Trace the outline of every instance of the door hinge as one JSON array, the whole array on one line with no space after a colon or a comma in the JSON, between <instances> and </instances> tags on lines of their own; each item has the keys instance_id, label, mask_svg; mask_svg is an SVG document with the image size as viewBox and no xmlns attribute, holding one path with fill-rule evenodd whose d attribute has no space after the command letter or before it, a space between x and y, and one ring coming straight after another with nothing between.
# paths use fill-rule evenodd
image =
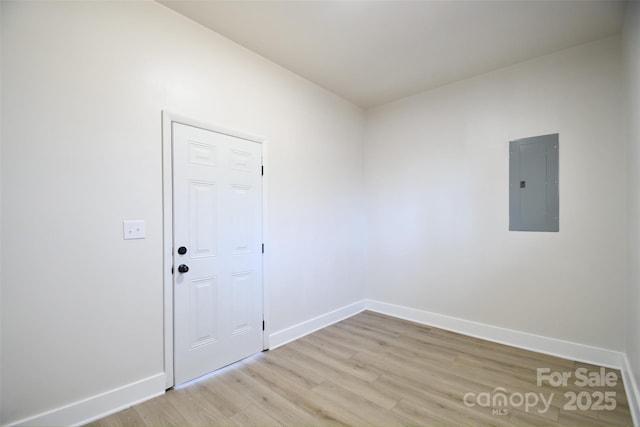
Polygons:
<instances>
[{"instance_id":1,"label":"door hinge","mask_svg":"<svg viewBox=\"0 0 640 427\"><path fill-rule=\"evenodd\" d=\"M172 265L171 272L172 276L174 273L174 268Z\"/></svg>"},{"instance_id":2,"label":"door hinge","mask_svg":"<svg viewBox=\"0 0 640 427\"><path fill-rule=\"evenodd\" d=\"M262 247L262 252L264 255L265 250L265 246L263 242Z\"/></svg>"},{"instance_id":3,"label":"door hinge","mask_svg":"<svg viewBox=\"0 0 640 427\"><path fill-rule=\"evenodd\" d=\"M265 322L263 319L262 324L262 329L264 332L265 328Z\"/></svg>"},{"instance_id":4,"label":"door hinge","mask_svg":"<svg viewBox=\"0 0 640 427\"><path fill-rule=\"evenodd\" d=\"M264 165L262 165L261 168L261 175L264 176Z\"/></svg>"}]
</instances>

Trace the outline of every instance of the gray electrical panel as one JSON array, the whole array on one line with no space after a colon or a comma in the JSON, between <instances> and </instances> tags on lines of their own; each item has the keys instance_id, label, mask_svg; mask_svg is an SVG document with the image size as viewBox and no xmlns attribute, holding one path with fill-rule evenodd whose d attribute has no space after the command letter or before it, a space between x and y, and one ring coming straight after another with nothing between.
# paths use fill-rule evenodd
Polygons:
<instances>
[{"instance_id":1,"label":"gray electrical panel","mask_svg":"<svg viewBox=\"0 0 640 427\"><path fill-rule=\"evenodd\" d=\"M559 158L559 134L551 134L510 141L509 147L510 153L509 184L510 188L509 205L509 231L540 231L555 232L559 231L559 199L558 180Z\"/></svg>"}]
</instances>

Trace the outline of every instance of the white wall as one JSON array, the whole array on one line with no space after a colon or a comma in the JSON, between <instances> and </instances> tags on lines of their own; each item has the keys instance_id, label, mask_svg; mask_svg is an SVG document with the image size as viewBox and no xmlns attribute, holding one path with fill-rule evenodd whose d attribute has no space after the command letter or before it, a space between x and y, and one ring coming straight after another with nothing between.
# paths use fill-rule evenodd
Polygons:
<instances>
[{"instance_id":1,"label":"white wall","mask_svg":"<svg viewBox=\"0 0 640 427\"><path fill-rule=\"evenodd\" d=\"M627 153L629 220L629 288L626 297L627 304L626 335L626 347L627 357L635 375L636 383L640 384L640 172L640 28L640 2L628 2L625 14L626 19L623 33L625 66L628 88L627 92L629 101L627 114L628 124L628 155Z\"/></svg>"},{"instance_id":2,"label":"white wall","mask_svg":"<svg viewBox=\"0 0 640 427\"><path fill-rule=\"evenodd\" d=\"M163 371L162 264L161 109L268 137L269 162L267 267L272 333L367 297L470 320L614 350L624 349L625 308L629 310L626 347L637 374L640 346L637 335L640 271L634 264L640 250L640 224L632 220L632 286L626 294L626 188L624 115L620 39L612 38L554 54L386 105L368 113L366 156L363 152L365 118L361 110L153 2L1 2L1 214L0 424L6 424L137 381ZM514 138L560 132L561 233L508 233L508 141ZM147 240L121 241L122 219L146 219ZM638 7L627 35L633 67L638 65ZM632 175L630 216L640 211L638 179ZM636 122L629 168L640 166L640 144ZM367 269L363 259L365 230L368 234ZM632 98L637 118L637 71ZM368 213L368 231L363 228L365 207Z\"/></svg>"},{"instance_id":3,"label":"white wall","mask_svg":"<svg viewBox=\"0 0 640 427\"><path fill-rule=\"evenodd\" d=\"M626 275L625 220L625 169L620 48L620 38L614 37L553 54L382 106L369 112L365 164L368 223L367 281L369 298L468 320L612 350L624 349L624 298ZM513 139L553 133L560 133L560 233L508 232L508 142Z\"/></svg>"},{"instance_id":4,"label":"white wall","mask_svg":"<svg viewBox=\"0 0 640 427\"><path fill-rule=\"evenodd\" d=\"M268 137L268 235L266 265L269 272L270 328L274 332L364 298L363 263L363 111L154 2L2 2L2 225L2 396L0 424L7 424L150 376L163 370L161 110ZM145 219L147 234L146 240L122 241L121 220Z\"/></svg>"}]
</instances>

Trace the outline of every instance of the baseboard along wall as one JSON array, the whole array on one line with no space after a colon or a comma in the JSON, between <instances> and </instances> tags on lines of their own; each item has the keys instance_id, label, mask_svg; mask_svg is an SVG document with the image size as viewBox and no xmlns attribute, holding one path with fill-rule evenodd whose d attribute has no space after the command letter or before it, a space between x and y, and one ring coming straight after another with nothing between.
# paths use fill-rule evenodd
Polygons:
<instances>
[{"instance_id":1,"label":"baseboard along wall","mask_svg":"<svg viewBox=\"0 0 640 427\"><path fill-rule=\"evenodd\" d=\"M638 386L625 353L615 351L499 327L394 304L369 299L365 299L274 333L270 335L271 350L273 349L366 310L469 336L562 358L617 369L621 371L635 426L640 427L640 395Z\"/></svg>"},{"instance_id":2,"label":"baseboard along wall","mask_svg":"<svg viewBox=\"0 0 640 427\"><path fill-rule=\"evenodd\" d=\"M563 358L618 369L622 372L626 392L635 426L640 427L640 391L626 354L614 351L503 328L380 301L365 299L345 306L268 335L271 350L364 311L368 310L425 325L435 327L486 340ZM8 427L17 426L82 425L165 393L165 373L159 373L152 376L130 384L9 424Z\"/></svg>"},{"instance_id":3,"label":"baseboard along wall","mask_svg":"<svg viewBox=\"0 0 640 427\"><path fill-rule=\"evenodd\" d=\"M165 373L159 373L140 380L72 403L40 414L8 424L7 427L18 426L51 426L56 425L79 426L93 421L127 408L165 393Z\"/></svg>"}]
</instances>

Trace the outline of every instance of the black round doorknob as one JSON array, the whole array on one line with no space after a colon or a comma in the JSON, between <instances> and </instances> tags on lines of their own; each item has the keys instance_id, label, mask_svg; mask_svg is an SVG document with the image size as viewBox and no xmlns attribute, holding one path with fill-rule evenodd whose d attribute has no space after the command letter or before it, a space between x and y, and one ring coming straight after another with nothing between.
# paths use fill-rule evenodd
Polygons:
<instances>
[{"instance_id":1,"label":"black round doorknob","mask_svg":"<svg viewBox=\"0 0 640 427\"><path fill-rule=\"evenodd\" d=\"M177 254L183 255L187 253L187 248L183 246L181 246L182 247L179 247L177 252L179 253Z\"/></svg>"},{"instance_id":2,"label":"black round doorknob","mask_svg":"<svg viewBox=\"0 0 640 427\"><path fill-rule=\"evenodd\" d=\"M189 271L189 267L187 265L183 264L181 264L180 266L179 264L178 271L181 273L185 273Z\"/></svg>"}]
</instances>

